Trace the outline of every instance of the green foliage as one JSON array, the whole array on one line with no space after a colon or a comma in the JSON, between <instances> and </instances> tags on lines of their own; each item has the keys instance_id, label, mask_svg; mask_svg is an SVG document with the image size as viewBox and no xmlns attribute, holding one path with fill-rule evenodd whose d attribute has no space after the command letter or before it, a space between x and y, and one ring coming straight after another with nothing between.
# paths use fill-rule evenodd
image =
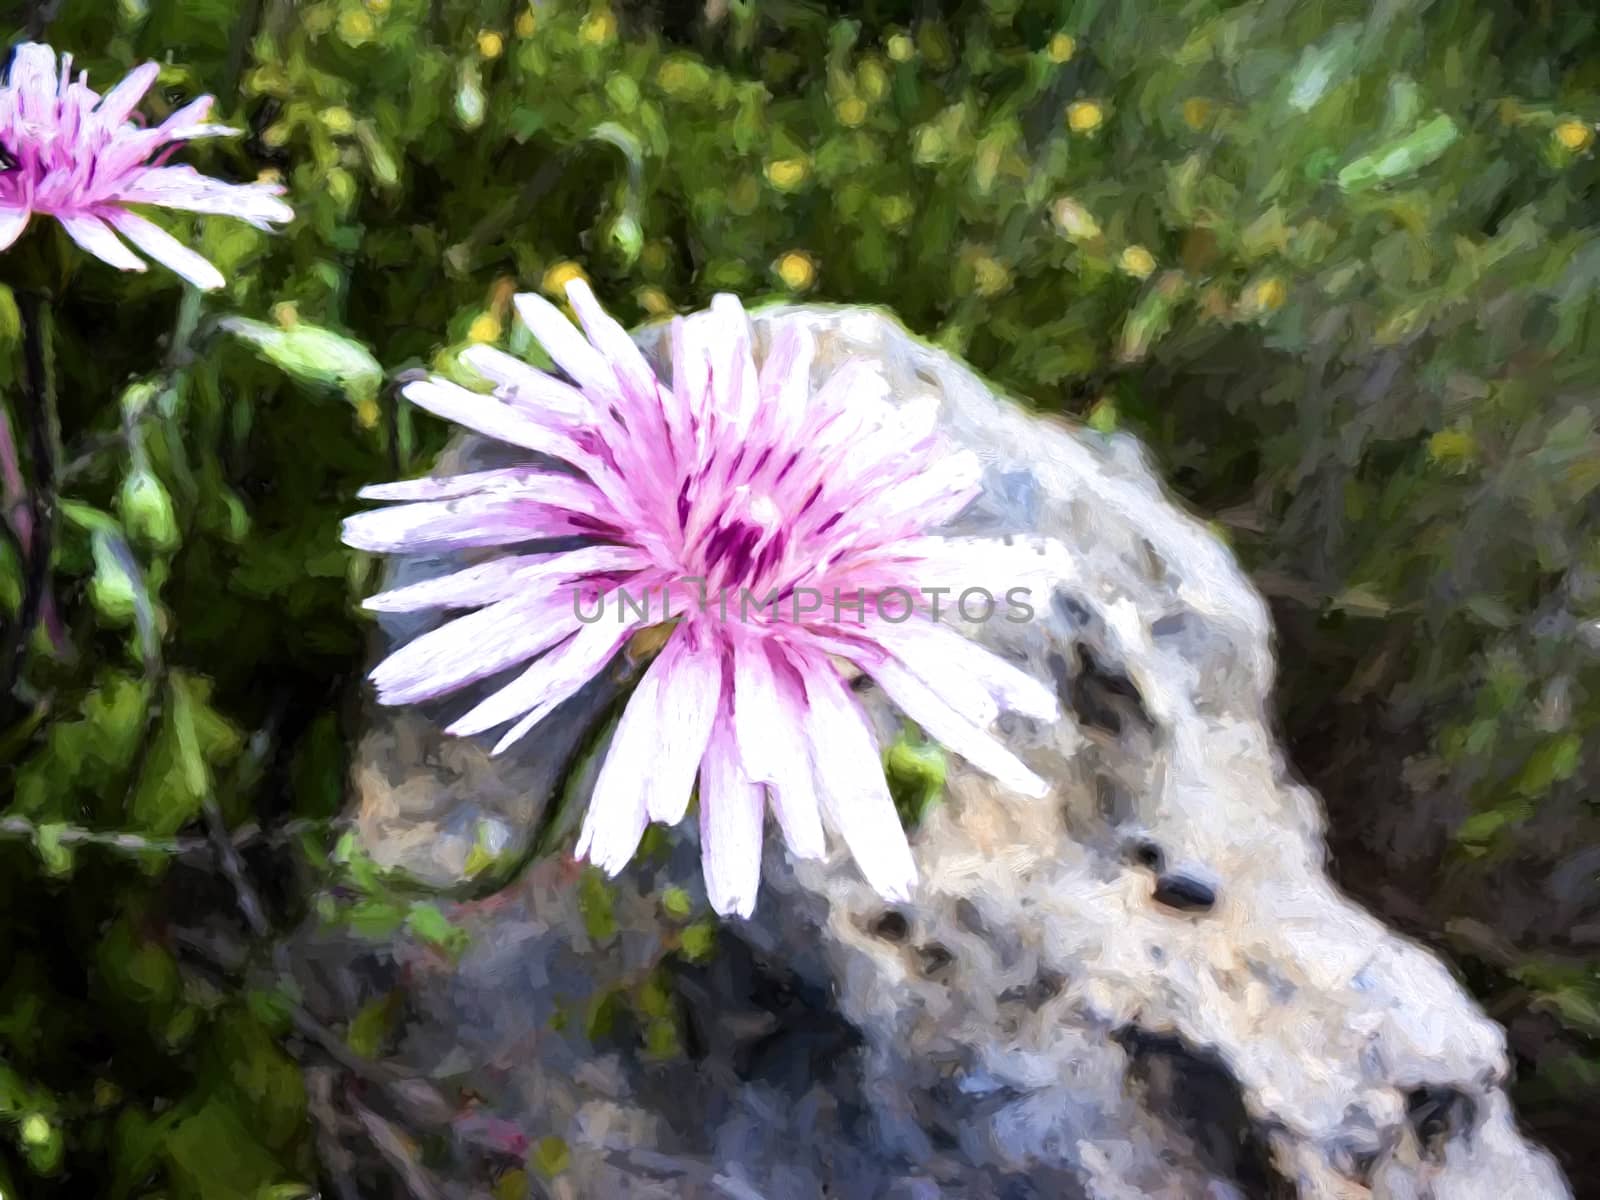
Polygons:
<instances>
[{"instance_id":1,"label":"green foliage","mask_svg":"<svg viewBox=\"0 0 1600 1200\"><path fill-rule=\"evenodd\" d=\"M193 832L210 802L230 821L328 817L344 779L344 701L358 684L370 566L338 545L338 521L362 484L420 468L446 431L388 400L381 374L443 364L472 339L530 353L509 296L584 272L624 320L700 307L715 290L884 304L1034 404L1146 437L1184 493L1210 510L1279 604L1288 731L1346 827L1403 804L1452 815L1429 902L1442 916L1496 905L1508 863L1550 863L1597 833L1584 776L1596 761L1600 358L1596 16L1580 7L1449 0L1426 5L1276 0L1019 0L927 6L731 5L713 24L690 8L445 0L148 0L110 5L67 1L48 32L102 86L145 57L164 62L151 118L206 90L246 138L196 143L186 158L229 178L282 177L300 218L280 237L218 219L179 222L231 282L203 300L158 269L135 277L82 261L53 322L64 473L53 604L0 724L0 797L26 835L0 845L0 1185L32 1195L251 1196L311 1179L309 1139L269 1037L271 1007L201 989L177 963L167 926L193 901L161 839ZM1572 980L1537 983L1570 1053L1549 1113L1597 1095L1587 960ZM360 885L335 919L457 946L442 912L347 860ZM21 324L12 295L0 288L0 396L17 431ZM0 544L0 613L19 611L24 570L13 546ZM1531 987L1508 967L1479 983L1511 1004ZM710 953L714 929L697 919L681 931L683 954ZM930 762L910 769L915 813L933 793ZM578 815L569 808L545 832L552 845Z\"/></svg>"},{"instance_id":2,"label":"green foliage","mask_svg":"<svg viewBox=\"0 0 1600 1200\"><path fill-rule=\"evenodd\" d=\"M467 937L437 902L418 895L416 886L405 876L386 871L361 850L353 834L346 832L335 845L330 857L340 885L339 896L324 894L318 898L318 914L324 922L345 928L357 935L377 941L387 940L403 929L408 935L448 956L458 956L466 947Z\"/></svg>"},{"instance_id":3,"label":"green foliage","mask_svg":"<svg viewBox=\"0 0 1600 1200\"><path fill-rule=\"evenodd\" d=\"M915 727L907 727L885 753L885 771L890 791L903 824L910 828L918 824L943 797L947 771L947 762L942 748L936 743L926 740Z\"/></svg>"},{"instance_id":4,"label":"green foliage","mask_svg":"<svg viewBox=\"0 0 1600 1200\"><path fill-rule=\"evenodd\" d=\"M548 1177L554 1177L569 1168L571 1160L570 1150L560 1137L550 1136L540 1140L530 1153L530 1165L542 1175Z\"/></svg>"},{"instance_id":5,"label":"green foliage","mask_svg":"<svg viewBox=\"0 0 1600 1200\"><path fill-rule=\"evenodd\" d=\"M603 871L594 867L585 867L578 881L578 901L585 929L591 939L602 946L615 937L618 928L614 913L614 891Z\"/></svg>"}]
</instances>

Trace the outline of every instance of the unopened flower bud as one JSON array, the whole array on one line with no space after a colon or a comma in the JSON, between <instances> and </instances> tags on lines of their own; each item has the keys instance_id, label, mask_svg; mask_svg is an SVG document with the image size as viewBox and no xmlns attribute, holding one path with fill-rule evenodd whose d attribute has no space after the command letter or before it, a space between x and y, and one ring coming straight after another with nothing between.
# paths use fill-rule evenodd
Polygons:
<instances>
[{"instance_id":1,"label":"unopened flower bud","mask_svg":"<svg viewBox=\"0 0 1600 1200\"><path fill-rule=\"evenodd\" d=\"M115 555L103 546L103 539L96 537L94 549L95 570L89 586L90 599L97 612L111 625L124 625L130 623L136 615L138 602L138 585Z\"/></svg>"},{"instance_id":2,"label":"unopened flower bud","mask_svg":"<svg viewBox=\"0 0 1600 1200\"><path fill-rule=\"evenodd\" d=\"M642 228L638 220L629 214L624 214L613 223L610 232L611 243L621 257L625 265L632 266L638 259L643 248L644 236Z\"/></svg>"},{"instance_id":3,"label":"unopened flower bud","mask_svg":"<svg viewBox=\"0 0 1600 1200\"><path fill-rule=\"evenodd\" d=\"M137 468L125 478L119 498L119 507L124 526L132 539L139 544L162 551L172 551L179 543L179 533L172 503L160 480L147 469Z\"/></svg>"}]
</instances>

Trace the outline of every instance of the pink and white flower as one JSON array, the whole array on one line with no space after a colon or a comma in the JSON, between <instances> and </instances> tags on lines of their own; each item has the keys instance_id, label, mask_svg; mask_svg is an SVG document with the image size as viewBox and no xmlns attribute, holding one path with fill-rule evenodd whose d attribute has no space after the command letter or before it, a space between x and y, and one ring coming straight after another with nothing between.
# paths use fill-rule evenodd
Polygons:
<instances>
[{"instance_id":1,"label":"pink and white flower","mask_svg":"<svg viewBox=\"0 0 1600 1200\"><path fill-rule=\"evenodd\" d=\"M282 187L266 183L232 184L202 175L191 167L165 165L168 155L186 140L237 133L229 127L205 122L214 98L204 95L178 110L159 126L147 129L132 119L136 106L158 77L157 63L138 66L103 97L88 86L86 73L72 79L70 54L60 59L48 45L27 43L17 46L0 99L0 252L12 246L34 215L56 218L78 246L121 270L144 271L145 263L127 243L202 289L218 288L225 282L215 266L129 206L147 206L234 217L262 229L291 220L294 212L280 198Z\"/></svg>"},{"instance_id":2,"label":"pink and white flower","mask_svg":"<svg viewBox=\"0 0 1600 1200\"><path fill-rule=\"evenodd\" d=\"M932 737L1014 789L1042 795L1046 785L986 732L1002 708L1050 719L1057 707L1051 690L929 616L922 602L907 620L904 598L876 603L887 590L913 596L982 562L981 548L924 534L959 513L977 494L981 467L970 452L951 450L936 431L931 407L891 404L884 378L861 361L845 364L812 392L813 338L804 323L780 320L760 368L753 359L751 323L736 298L718 295L708 311L674 321L670 387L580 279L566 291L584 333L538 295L517 296L518 313L571 383L483 345L462 356L495 390L480 394L437 377L409 384L405 393L418 407L541 457L524 465L368 487L363 497L401 503L348 518L343 538L358 549L386 553L496 547L504 552L451 574L383 592L366 602L376 612L470 609L397 649L371 673L383 704L432 699L526 662L527 668L448 727L469 736L510 724L494 751L504 751L585 684L643 627L671 630L624 708L599 774L576 852L614 875L632 858L647 823L681 821L697 779L703 865L710 900L719 912L747 915L756 903L765 810L770 805L791 852L805 858L824 854L824 824L840 835L869 882L887 898L906 898L916 874L871 728L840 669L859 668ZM579 535L577 549L512 551L520 543ZM790 603L805 590L852 598L847 607Z\"/></svg>"}]
</instances>

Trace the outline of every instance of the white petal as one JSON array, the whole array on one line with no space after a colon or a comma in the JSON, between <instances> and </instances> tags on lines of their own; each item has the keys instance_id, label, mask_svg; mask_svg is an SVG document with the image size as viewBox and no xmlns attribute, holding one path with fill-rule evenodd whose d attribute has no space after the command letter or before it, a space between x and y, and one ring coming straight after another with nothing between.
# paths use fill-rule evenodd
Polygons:
<instances>
[{"instance_id":1,"label":"white petal","mask_svg":"<svg viewBox=\"0 0 1600 1200\"><path fill-rule=\"evenodd\" d=\"M692 646L683 631L671 637L640 683L641 690L651 687L661 716L660 747L647 788L648 814L652 820L672 825L684 818L694 779L709 738L723 688L721 655L713 645Z\"/></svg>"},{"instance_id":2,"label":"white petal","mask_svg":"<svg viewBox=\"0 0 1600 1200\"><path fill-rule=\"evenodd\" d=\"M807 700L807 741L824 815L844 839L868 883L887 900L908 900L917 875L906 837L887 786L881 758L864 715L825 659L814 659L803 666Z\"/></svg>"},{"instance_id":3,"label":"white petal","mask_svg":"<svg viewBox=\"0 0 1600 1200\"><path fill-rule=\"evenodd\" d=\"M27 208L8 208L0 207L0 251L4 251L12 245L25 229L29 221L30 214Z\"/></svg>"},{"instance_id":4,"label":"white petal","mask_svg":"<svg viewBox=\"0 0 1600 1200\"><path fill-rule=\"evenodd\" d=\"M62 226L76 243L99 259L121 270L143 272L147 265L117 238L109 226L99 218L85 213L59 216Z\"/></svg>"},{"instance_id":5,"label":"white petal","mask_svg":"<svg viewBox=\"0 0 1600 1200\"><path fill-rule=\"evenodd\" d=\"M397 649L372 671L370 677L377 689L379 702L386 705L412 703L451 692L530 658L568 636L582 624L573 611L573 597L565 595L512 598L452 620Z\"/></svg>"},{"instance_id":6,"label":"white petal","mask_svg":"<svg viewBox=\"0 0 1600 1200\"><path fill-rule=\"evenodd\" d=\"M815 354L815 340L809 327L796 318L779 321L771 336L770 348L758 372L760 392L765 402L776 404L785 409L804 409L810 396L810 373Z\"/></svg>"},{"instance_id":7,"label":"white petal","mask_svg":"<svg viewBox=\"0 0 1600 1200\"><path fill-rule=\"evenodd\" d=\"M100 99L95 111L102 124L108 127L119 126L125 122L159 76L159 64L152 62L147 62L134 69Z\"/></svg>"},{"instance_id":8,"label":"white petal","mask_svg":"<svg viewBox=\"0 0 1600 1200\"><path fill-rule=\"evenodd\" d=\"M879 490L869 503L858 507L856 523L885 525L906 518L914 518L916 529L933 528L958 515L976 496L982 477L982 463L972 451L962 450L940 457L914 474Z\"/></svg>"},{"instance_id":9,"label":"white petal","mask_svg":"<svg viewBox=\"0 0 1600 1200\"><path fill-rule=\"evenodd\" d=\"M656 375L624 328L602 308L588 284L583 279L573 279L567 284L566 292L569 303L578 317L590 342L607 361L618 380L625 386L629 399L645 403L655 408Z\"/></svg>"},{"instance_id":10,"label":"white petal","mask_svg":"<svg viewBox=\"0 0 1600 1200\"><path fill-rule=\"evenodd\" d=\"M752 913L759 888L764 808L762 788L748 779L740 767L731 731L721 722L708 747L700 777L701 787L699 812L702 864L709 901L719 914L747 917Z\"/></svg>"},{"instance_id":11,"label":"white petal","mask_svg":"<svg viewBox=\"0 0 1600 1200\"><path fill-rule=\"evenodd\" d=\"M815 353L815 340L809 328L798 319L790 318L779 322L772 336L769 350L759 369L759 385L763 413L770 413L766 426L775 440L783 440L803 424L811 397L811 369Z\"/></svg>"},{"instance_id":12,"label":"white petal","mask_svg":"<svg viewBox=\"0 0 1600 1200\"><path fill-rule=\"evenodd\" d=\"M495 692L447 728L447 732L456 736L470 736L535 713L542 717L571 696L600 671L632 633L633 625L603 621L582 626L571 638L549 650L516 680Z\"/></svg>"},{"instance_id":13,"label":"white petal","mask_svg":"<svg viewBox=\"0 0 1600 1200\"><path fill-rule=\"evenodd\" d=\"M760 404L759 383L752 355L749 319L737 297L726 293L713 296L709 311L712 321L711 344L715 414L720 428L726 431L725 436L741 438L746 435Z\"/></svg>"},{"instance_id":14,"label":"white petal","mask_svg":"<svg viewBox=\"0 0 1600 1200\"><path fill-rule=\"evenodd\" d=\"M570 461L571 440L533 420L525 411L513 408L494 396L478 394L440 379L428 379L409 383L402 393L414 404L434 414L492 438Z\"/></svg>"},{"instance_id":15,"label":"white petal","mask_svg":"<svg viewBox=\"0 0 1600 1200\"><path fill-rule=\"evenodd\" d=\"M778 783L768 783L770 801L786 845L795 857L805 859L821 859L827 852L821 821L815 780L803 752L799 757L799 769L786 774Z\"/></svg>"},{"instance_id":16,"label":"white petal","mask_svg":"<svg viewBox=\"0 0 1600 1200\"><path fill-rule=\"evenodd\" d=\"M785 694L785 683L779 680L767 647L753 638L735 647L733 687L734 731L742 766L749 779L768 784L774 791L773 807L788 846L800 858L818 858L826 852L811 769L804 747L804 697Z\"/></svg>"},{"instance_id":17,"label":"white petal","mask_svg":"<svg viewBox=\"0 0 1600 1200\"><path fill-rule=\"evenodd\" d=\"M889 650L913 672L928 681L943 696L949 699L957 676L976 679L1004 708L1040 720L1056 720L1060 716L1058 699L1052 689L950 627L918 618L898 624L874 622L869 635Z\"/></svg>"},{"instance_id":18,"label":"white petal","mask_svg":"<svg viewBox=\"0 0 1600 1200\"><path fill-rule=\"evenodd\" d=\"M1000 714L1000 705L981 679L955 655L939 655L926 652L910 653L895 648L921 644L911 639L897 639L898 631L905 626L932 624L922 617L915 616L898 624L874 618L862 632L897 659L902 667L918 678L922 686L933 692L968 723L984 729L993 724ZM905 597L894 596L881 601L881 611L892 612ZM859 664L870 673L874 670L871 662L864 657Z\"/></svg>"},{"instance_id":19,"label":"white petal","mask_svg":"<svg viewBox=\"0 0 1600 1200\"><path fill-rule=\"evenodd\" d=\"M120 201L237 218L264 230L274 223L285 223L293 219L293 209L280 199L281 185L258 183L232 184L203 175L190 166L152 166L132 176L117 194ZM152 136L149 152L161 144L159 130L148 130L132 137ZM111 150L129 149L120 141L112 144Z\"/></svg>"},{"instance_id":20,"label":"white petal","mask_svg":"<svg viewBox=\"0 0 1600 1200\"><path fill-rule=\"evenodd\" d=\"M614 400L621 397L617 380L606 359L554 305L536 294L524 293L515 296L513 301L520 317L555 363L585 391Z\"/></svg>"},{"instance_id":21,"label":"white petal","mask_svg":"<svg viewBox=\"0 0 1600 1200\"><path fill-rule=\"evenodd\" d=\"M882 369L874 362L861 358L852 358L845 361L828 376L817 390L813 406L820 418L838 409L864 409L874 416L880 417L892 411L889 401L892 390Z\"/></svg>"},{"instance_id":22,"label":"white petal","mask_svg":"<svg viewBox=\"0 0 1600 1200\"><path fill-rule=\"evenodd\" d=\"M425 550L498 546L583 533L586 527L573 521L573 512L567 505L543 500L537 496L480 494L440 501L423 501L352 515L344 520L341 539L353 548L375 553L410 553Z\"/></svg>"},{"instance_id":23,"label":"white petal","mask_svg":"<svg viewBox=\"0 0 1600 1200\"><path fill-rule=\"evenodd\" d=\"M971 724L934 694L923 682L891 659L865 666L867 671L902 712L935 739L1011 790L1027 796L1041 797L1049 793L1048 785L989 734Z\"/></svg>"},{"instance_id":24,"label":"white petal","mask_svg":"<svg viewBox=\"0 0 1600 1200\"><path fill-rule=\"evenodd\" d=\"M631 546L590 546L564 553L505 556L452 573L379 593L364 600L363 607L376 612L410 612L435 608L478 607L547 587L560 581L579 578L594 573L637 569L647 564L645 555Z\"/></svg>"},{"instance_id":25,"label":"white petal","mask_svg":"<svg viewBox=\"0 0 1600 1200\"><path fill-rule=\"evenodd\" d=\"M635 692L628 701L606 753L574 852L577 859L586 859L612 876L618 873L633 856L647 823L647 785L661 749L659 695Z\"/></svg>"},{"instance_id":26,"label":"white petal","mask_svg":"<svg viewBox=\"0 0 1600 1200\"><path fill-rule=\"evenodd\" d=\"M711 404L710 394L711 370L703 320L675 315L671 328L672 360L672 390L686 433L691 425L698 426L706 420Z\"/></svg>"},{"instance_id":27,"label":"white petal","mask_svg":"<svg viewBox=\"0 0 1600 1200\"><path fill-rule=\"evenodd\" d=\"M132 243L150 257L168 267L183 278L202 290L213 290L224 286L225 279L213 264L156 225L127 210L116 209L107 214L108 221Z\"/></svg>"},{"instance_id":28,"label":"white petal","mask_svg":"<svg viewBox=\"0 0 1600 1200\"><path fill-rule=\"evenodd\" d=\"M545 469L533 467L514 467L493 469L450 476L431 476L365 486L357 494L360 499L392 501L414 501L451 499L486 491L515 492L517 488L530 480L543 477L553 473Z\"/></svg>"},{"instance_id":29,"label":"white petal","mask_svg":"<svg viewBox=\"0 0 1600 1200\"><path fill-rule=\"evenodd\" d=\"M462 352L460 357L471 369L509 393L511 402L571 421L592 421L594 416L593 408L581 392L511 355L486 345L472 345Z\"/></svg>"},{"instance_id":30,"label":"white petal","mask_svg":"<svg viewBox=\"0 0 1600 1200\"><path fill-rule=\"evenodd\" d=\"M26 42L17 46L12 57L7 78L7 86L16 93L21 115L26 121L43 123L55 105L58 93L57 56L52 48L42 43Z\"/></svg>"},{"instance_id":31,"label":"white petal","mask_svg":"<svg viewBox=\"0 0 1600 1200\"><path fill-rule=\"evenodd\" d=\"M204 118L209 114L214 103L214 97L206 95L196 98L174 112L158 127L166 140L176 140L207 136L225 136L240 132L228 127L205 122Z\"/></svg>"}]
</instances>

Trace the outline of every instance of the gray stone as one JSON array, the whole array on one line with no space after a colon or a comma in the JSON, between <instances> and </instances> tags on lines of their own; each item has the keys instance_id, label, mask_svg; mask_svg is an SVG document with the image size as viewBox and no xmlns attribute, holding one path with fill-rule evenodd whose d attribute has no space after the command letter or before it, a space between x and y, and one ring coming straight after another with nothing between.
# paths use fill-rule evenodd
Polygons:
<instances>
[{"instance_id":1,"label":"gray stone","mask_svg":"<svg viewBox=\"0 0 1600 1200\"><path fill-rule=\"evenodd\" d=\"M560 1137L572 1162L542 1187L558 1197L1123 1197L1528 1198L1571 1195L1550 1157L1520 1136L1505 1094L1505 1039L1435 956L1386 928L1340 893L1326 874L1319 802L1294 777L1271 733L1272 650L1267 610L1219 539L1168 497L1136 442L1030 414L878 311L811 307L758 313L759 342L778 318L807 320L819 335L818 380L854 354L877 361L898 397L937 396L947 430L986 462L986 495L948 532L1009 538L1026 561L1019 580L1032 589L1036 620L972 625L970 634L1059 688L1068 716L1052 725L1002 717L1004 740L1053 787L1042 801L1009 794L952 758L948 794L912 835L921 882L892 918L841 850L823 862L791 862L771 830L755 917L724 926L709 962L686 965L672 956L684 925L659 899L674 884L703 909L693 828L677 829L612 887L609 923L581 911L578 869L558 854L525 862L536 845L559 846L581 807L594 760L585 745L638 666L624 660L500 760L438 728L471 698L426 709L371 712L358 754L353 806L360 842L383 866L435 888L482 895L452 910L472 939L459 963L402 938L375 953L399 970L408 1016L391 1064L477 1097L435 1165L448 1195L484 1195L495 1166L541 1138ZM325 974L351 969L347 944L309 933L302 954ZM595 997L621 990L620 1025L590 1037ZM488 462L490 450L469 437L454 444L441 471ZM650 1021L679 1029L680 1052L651 1056ZM900 724L879 694L862 693L884 736ZM401 578L442 570L433 560L399 565ZM666 342L650 328L639 339L659 361Z\"/></svg>"}]
</instances>

